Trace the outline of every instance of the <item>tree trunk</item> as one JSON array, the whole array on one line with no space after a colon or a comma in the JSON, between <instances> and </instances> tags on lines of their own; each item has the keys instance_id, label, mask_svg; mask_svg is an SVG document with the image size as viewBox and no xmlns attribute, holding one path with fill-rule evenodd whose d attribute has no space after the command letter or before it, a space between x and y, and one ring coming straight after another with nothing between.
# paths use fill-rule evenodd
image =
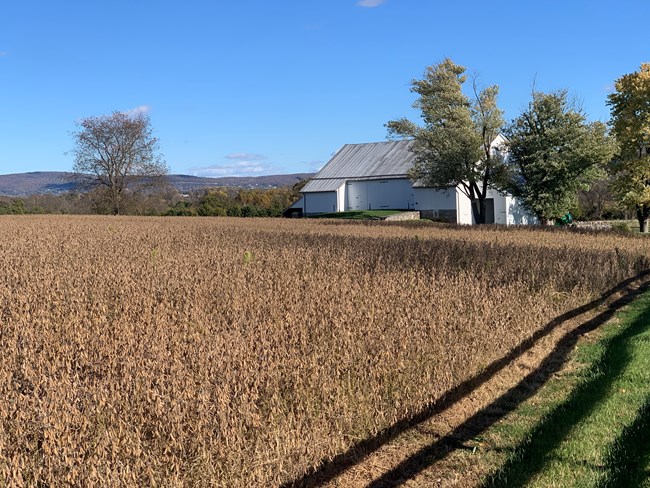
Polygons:
<instances>
[{"instance_id":1,"label":"tree trunk","mask_svg":"<svg viewBox=\"0 0 650 488\"><path fill-rule=\"evenodd\" d=\"M485 224L486 206L485 199L480 197L472 202L472 209L474 217L476 224Z\"/></svg>"},{"instance_id":2,"label":"tree trunk","mask_svg":"<svg viewBox=\"0 0 650 488\"><path fill-rule=\"evenodd\" d=\"M637 215L637 219L639 223L640 231L642 233L648 233L648 220L650 216L650 205L637 205L636 211Z\"/></svg>"},{"instance_id":3,"label":"tree trunk","mask_svg":"<svg viewBox=\"0 0 650 488\"><path fill-rule=\"evenodd\" d=\"M120 199L114 196L112 200L112 211L113 215L119 215L120 213L121 208L119 200Z\"/></svg>"},{"instance_id":4,"label":"tree trunk","mask_svg":"<svg viewBox=\"0 0 650 488\"><path fill-rule=\"evenodd\" d=\"M120 215L121 211L121 193L118 189L114 188L111 188L111 199L112 209L113 215Z\"/></svg>"}]
</instances>

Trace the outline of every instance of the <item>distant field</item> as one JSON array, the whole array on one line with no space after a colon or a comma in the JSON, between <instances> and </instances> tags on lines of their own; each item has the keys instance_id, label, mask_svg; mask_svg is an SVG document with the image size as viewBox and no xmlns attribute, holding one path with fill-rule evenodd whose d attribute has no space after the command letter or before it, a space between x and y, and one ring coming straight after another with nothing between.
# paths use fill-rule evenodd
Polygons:
<instances>
[{"instance_id":1,"label":"distant field","mask_svg":"<svg viewBox=\"0 0 650 488\"><path fill-rule=\"evenodd\" d=\"M649 266L650 240L617 235L493 228L483 229L334 221L212 218L15 217L0 217L0 423L0 477L7 485L170 486L273 486L297 478L326 459L420 409L506 353L554 317L583 304Z\"/></svg>"}]
</instances>

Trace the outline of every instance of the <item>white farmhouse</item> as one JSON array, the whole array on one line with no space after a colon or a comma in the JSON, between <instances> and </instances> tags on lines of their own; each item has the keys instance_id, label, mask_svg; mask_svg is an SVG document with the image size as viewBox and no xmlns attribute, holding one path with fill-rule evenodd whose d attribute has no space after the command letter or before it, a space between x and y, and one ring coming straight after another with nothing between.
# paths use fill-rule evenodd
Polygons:
<instances>
[{"instance_id":1,"label":"white farmhouse","mask_svg":"<svg viewBox=\"0 0 650 488\"><path fill-rule=\"evenodd\" d=\"M375 210L388 209L420 211L422 218L432 218L460 224L475 224L470 200L458 187L442 188L429 188L410 180L408 176L416 155L409 150L413 141L407 140L382 142L344 145L320 171L301 190L302 198L291 207L306 216L323 213L359 210ZM507 224L530 224L537 220L525 210L514 197L489 188L486 201L486 223Z\"/></svg>"}]
</instances>

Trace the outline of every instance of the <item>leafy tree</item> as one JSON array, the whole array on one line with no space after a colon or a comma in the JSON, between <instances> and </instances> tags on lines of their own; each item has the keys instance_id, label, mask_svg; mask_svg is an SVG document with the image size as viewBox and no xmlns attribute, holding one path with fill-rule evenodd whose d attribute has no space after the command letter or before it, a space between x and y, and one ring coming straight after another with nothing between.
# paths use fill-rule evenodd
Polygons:
<instances>
[{"instance_id":1,"label":"leafy tree","mask_svg":"<svg viewBox=\"0 0 650 488\"><path fill-rule=\"evenodd\" d=\"M226 216L228 208L232 206L232 200L229 196L226 190L223 189L207 190L198 203L198 215L205 216Z\"/></svg>"},{"instance_id":2,"label":"leafy tree","mask_svg":"<svg viewBox=\"0 0 650 488\"><path fill-rule=\"evenodd\" d=\"M563 90L550 93L533 91L532 100L520 116L513 120L505 131L509 151L505 174L500 176L500 186L520 198L522 202L543 224L568 212L576 203L578 191L588 187L590 181L602 174L602 168L612 157L615 146L613 140L608 136L605 124L598 122L587 122L585 114L568 101L567 92Z\"/></svg>"},{"instance_id":3,"label":"leafy tree","mask_svg":"<svg viewBox=\"0 0 650 488\"><path fill-rule=\"evenodd\" d=\"M616 91L608 96L608 104L611 108L611 127L619 146L619 151L611 166L612 174L614 179L612 189L619 202L627 207L635 209L641 232L648 232L648 220L650 216L650 63L643 63L639 71L624 75L615 82Z\"/></svg>"},{"instance_id":4,"label":"leafy tree","mask_svg":"<svg viewBox=\"0 0 650 488\"><path fill-rule=\"evenodd\" d=\"M0 201L0 215L21 214L28 213L25 208L24 200L19 198L15 199L5 200Z\"/></svg>"},{"instance_id":5,"label":"leafy tree","mask_svg":"<svg viewBox=\"0 0 650 488\"><path fill-rule=\"evenodd\" d=\"M194 216L198 215L198 211L190 202L182 201L178 201L167 210L163 215L172 216Z\"/></svg>"},{"instance_id":6,"label":"leafy tree","mask_svg":"<svg viewBox=\"0 0 650 488\"><path fill-rule=\"evenodd\" d=\"M461 91L466 80L465 69L446 58L441 64L428 67L422 80L412 80L411 91L420 95L413 106L420 110L424 125L420 126L404 118L386 123L390 136L405 137L414 139L412 149L416 156L411 175L412 179L421 181L428 186L439 187L457 187L477 205L472 205L476 223L484 223L486 214L485 201L493 173L501 163L501 158L492 146L503 125L502 111L497 107L498 89L496 85L479 90L475 78L473 84L473 96L472 100Z\"/></svg>"},{"instance_id":7,"label":"leafy tree","mask_svg":"<svg viewBox=\"0 0 650 488\"><path fill-rule=\"evenodd\" d=\"M196 194L187 201L177 203L166 211L167 215L227 216L235 217L280 217L284 209L293 202L294 192L289 188L279 188L263 190L255 189L212 188L203 191L200 196Z\"/></svg>"},{"instance_id":8,"label":"leafy tree","mask_svg":"<svg viewBox=\"0 0 650 488\"><path fill-rule=\"evenodd\" d=\"M158 151L158 139L153 136L149 117L144 114L131 115L114 111L112 115L84 118L77 124L79 129L72 133L76 147L72 151L74 157L73 178L80 180L94 187L102 189L95 194L106 202L98 202L98 208L105 204L111 213L118 214L123 213L126 200L130 192L137 193L157 182L167 173L167 167Z\"/></svg>"}]
</instances>

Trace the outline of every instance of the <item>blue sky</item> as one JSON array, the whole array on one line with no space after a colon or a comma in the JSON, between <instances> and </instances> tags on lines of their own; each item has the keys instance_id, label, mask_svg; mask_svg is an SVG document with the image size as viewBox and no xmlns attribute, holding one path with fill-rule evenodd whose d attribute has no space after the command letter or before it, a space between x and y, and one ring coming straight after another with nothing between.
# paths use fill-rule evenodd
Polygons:
<instances>
[{"instance_id":1,"label":"blue sky","mask_svg":"<svg viewBox=\"0 0 650 488\"><path fill-rule=\"evenodd\" d=\"M342 144L385 140L385 122L404 116L415 119L409 81L422 76L426 67L449 57L478 75L484 85L500 85L500 104L508 120L517 116L528 101L533 80L540 91L567 88L580 102L591 120L608 120L609 112L605 102L615 79L650 60L650 45L646 26L650 11L650 1L547 0L437 2L432 0L242 0L238 1L96 0L8 0L0 6L0 173L72 169L70 133L80 118L120 111L147 111L171 172L207 176L250 175L316 171Z\"/></svg>"}]
</instances>

